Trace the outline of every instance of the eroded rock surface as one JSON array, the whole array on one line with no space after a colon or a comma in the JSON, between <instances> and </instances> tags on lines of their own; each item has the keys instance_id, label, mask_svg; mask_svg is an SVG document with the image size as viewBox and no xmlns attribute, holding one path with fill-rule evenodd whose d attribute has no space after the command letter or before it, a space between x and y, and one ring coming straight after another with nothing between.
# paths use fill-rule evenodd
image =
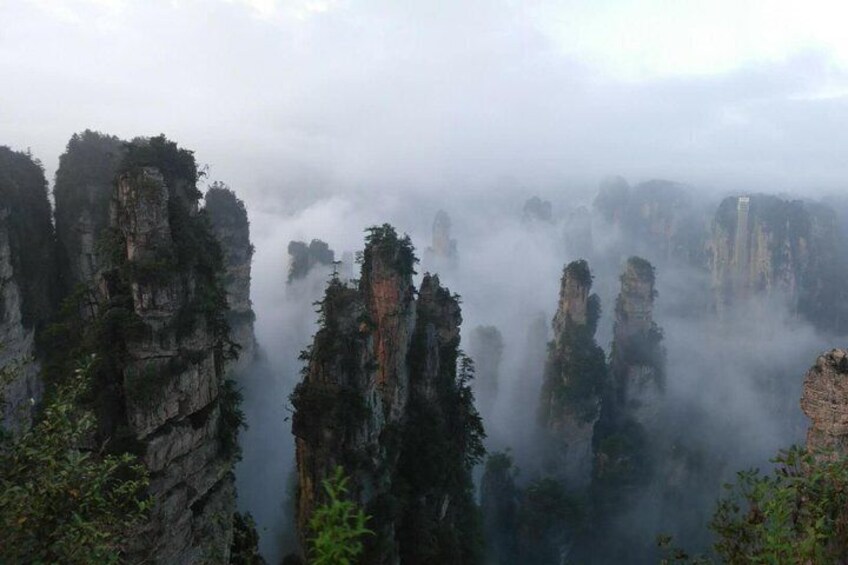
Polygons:
<instances>
[{"instance_id":1,"label":"eroded rock surface","mask_svg":"<svg viewBox=\"0 0 848 565\"><path fill-rule=\"evenodd\" d=\"M848 351L841 349L834 349L821 355L805 376L801 401L801 408L810 420L807 436L807 449L823 457L838 457L848 455Z\"/></svg>"}]
</instances>

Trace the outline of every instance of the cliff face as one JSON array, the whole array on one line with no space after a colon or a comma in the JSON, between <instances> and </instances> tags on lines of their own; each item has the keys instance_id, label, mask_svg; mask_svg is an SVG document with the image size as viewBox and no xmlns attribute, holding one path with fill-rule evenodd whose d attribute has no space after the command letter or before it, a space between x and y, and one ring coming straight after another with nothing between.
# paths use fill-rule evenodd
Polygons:
<instances>
[{"instance_id":1,"label":"cliff face","mask_svg":"<svg viewBox=\"0 0 848 565\"><path fill-rule=\"evenodd\" d=\"M250 298L251 266L254 249L250 240L249 220L243 202L236 197L235 193L223 185L216 183L206 193L204 210L210 221L213 233L221 246L225 268L224 281L229 309L228 316L231 338L240 348L236 371L242 371L252 363L257 353L257 346L254 331L255 316Z\"/></svg>"},{"instance_id":2,"label":"cliff face","mask_svg":"<svg viewBox=\"0 0 848 565\"><path fill-rule=\"evenodd\" d=\"M370 541L362 563L425 563L465 555L470 539L462 539L462 518L472 505L470 467L479 455L479 423L466 382L470 368L457 375L460 313L456 299L439 284L438 278L425 275L416 302L411 279L415 258L408 238L399 239L390 225L371 229L363 256L362 275L358 288L349 287L336 278L331 281L321 304L321 327L304 358L308 361L303 379L291 397L295 410L292 429L296 439L298 476L298 526L303 540L308 536L308 521L315 507L324 500L319 483L339 464L352 479L352 493L373 518L368 526L378 534ZM439 544L420 545L431 536L439 536Z\"/></svg>"},{"instance_id":3,"label":"cliff face","mask_svg":"<svg viewBox=\"0 0 848 565\"><path fill-rule=\"evenodd\" d=\"M54 275L54 236L44 174L40 164L27 154L0 147L0 366L10 371L4 380L8 379L2 390L2 404L0 408L0 420L4 428L13 432L19 431L31 425L35 407L42 397L42 387L36 355L36 336L51 315L55 299Z\"/></svg>"},{"instance_id":4,"label":"cliff face","mask_svg":"<svg viewBox=\"0 0 848 565\"><path fill-rule=\"evenodd\" d=\"M836 214L829 207L797 201L786 201L768 194L726 198L721 204L712 225L712 234L707 246L710 270L718 311L723 311L735 302L756 295L783 295L794 311L821 329L841 331L846 326L845 295L843 280L848 272L844 255L840 250L842 242Z\"/></svg>"},{"instance_id":5,"label":"cliff face","mask_svg":"<svg viewBox=\"0 0 848 565\"><path fill-rule=\"evenodd\" d=\"M86 130L79 134L74 134L68 142L65 153L61 155L53 193L56 205L56 228L58 244L60 275L65 292L70 292L76 285L92 283L104 260L100 246L101 238L110 221L110 206L117 170L125 151L124 143L115 137Z\"/></svg>"},{"instance_id":6,"label":"cliff face","mask_svg":"<svg viewBox=\"0 0 848 565\"><path fill-rule=\"evenodd\" d=\"M595 344L594 336L600 311L599 301L596 295L590 295L592 277L586 261L571 262L563 271L558 309L553 320L554 339L549 346L539 410L540 423L547 431L553 449L551 465L556 474L577 486L583 486L589 482L592 466L592 443L593 429L599 415L602 388L606 379L606 365L603 350Z\"/></svg>"},{"instance_id":7,"label":"cliff face","mask_svg":"<svg viewBox=\"0 0 848 565\"><path fill-rule=\"evenodd\" d=\"M94 253L69 256L72 276L91 276L84 280L86 291L69 293L61 322L54 329L60 337L55 348L63 359L50 361L60 378L80 355L97 354L93 407L98 415L98 441L114 452L129 451L138 455L150 472L149 492L154 502L148 523L139 531L127 561L176 564L228 562L235 497L231 468L237 453L236 435L240 420L237 395L223 377L225 365L234 353L227 323L227 297L220 280L224 272L221 250L198 203L197 172L193 154L161 136L128 143L112 183L66 185L57 201L57 218L96 217L104 199L109 203L107 224L90 233L64 232L72 241L62 241L63 249L86 249L79 241L94 239ZM95 165L86 160L72 162L84 169L78 172L67 159L64 163L66 178L78 178Z\"/></svg>"},{"instance_id":8,"label":"cliff face","mask_svg":"<svg viewBox=\"0 0 848 565\"><path fill-rule=\"evenodd\" d=\"M642 258L632 257L627 262L621 278L621 290L616 303L613 347L610 366L612 393L610 409L618 413L618 417L625 416L644 426L655 423L664 383L665 354L661 345L662 332L653 321L653 310L655 293L655 276L653 266Z\"/></svg>"},{"instance_id":9,"label":"cliff face","mask_svg":"<svg viewBox=\"0 0 848 565\"><path fill-rule=\"evenodd\" d=\"M818 357L815 365L805 375L801 403L801 408L811 422L807 434L807 449L821 457L832 458L848 455L848 350L834 349Z\"/></svg>"},{"instance_id":10,"label":"cliff face","mask_svg":"<svg viewBox=\"0 0 848 565\"><path fill-rule=\"evenodd\" d=\"M304 242L298 241L290 241L287 249L289 257L289 266L287 282L290 284L294 281L304 279L311 270L319 266L325 267L329 270L335 259L335 254L326 243L320 240L314 239L308 245Z\"/></svg>"},{"instance_id":11,"label":"cliff face","mask_svg":"<svg viewBox=\"0 0 848 565\"><path fill-rule=\"evenodd\" d=\"M234 494L231 457L222 444L222 412L230 409L221 393L224 358L219 326L220 304L206 304L215 284L203 270L209 267L186 257L185 235L203 236L203 227L191 192L173 190L180 182L191 185L195 178L167 179L157 168L137 165L119 177L112 213L112 228L117 230L123 244L134 315L139 326L138 336L127 342L127 358L123 368L123 384L128 427L143 450L143 460L151 474L150 494L156 499L149 526L140 539L139 557L148 556L158 563L226 562L231 537Z\"/></svg>"}]
</instances>

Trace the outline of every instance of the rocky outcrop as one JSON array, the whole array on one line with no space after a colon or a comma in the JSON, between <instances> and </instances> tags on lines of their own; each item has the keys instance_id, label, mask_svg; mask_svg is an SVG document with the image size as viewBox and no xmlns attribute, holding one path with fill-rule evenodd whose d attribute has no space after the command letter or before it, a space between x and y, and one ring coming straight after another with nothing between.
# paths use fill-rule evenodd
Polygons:
<instances>
[{"instance_id":1,"label":"rocky outcrop","mask_svg":"<svg viewBox=\"0 0 848 565\"><path fill-rule=\"evenodd\" d=\"M314 238L308 245L304 242L300 241L290 241L287 248L289 257L288 277L286 281L290 284L295 281L304 279L310 271L317 267L325 267L329 273L333 265L335 258L334 253L325 242Z\"/></svg>"},{"instance_id":2,"label":"rocky outcrop","mask_svg":"<svg viewBox=\"0 0 848 565\"><path fill-rule=\"evenodd\" d=\"M819 357L814 365L807 373L804 380L801 407L803 411L810 420L806 443L807 449L819 457L831 459L848 455L848 351L841 349L834 349Z\"/></svg>"},{"instance_id":3,"label":"rocky outcrop","mask_svg":"<svg viewBox=\"0 0 848 565\"><path fill-rule=\"evenodd\" d=\"M651 482L651 461L672 461L676 456L676 449L660 454L656 439L663 435L662 411L665 374L665 352L662 346L662 332L653 320L654 300L656 296L654 267L640 257L631 257L626 263L620 279L621 289L616 303L612 350L610 357L609 380L604 389L601 416L594 429L594 450L593 487L599 494L596 503L599 531L615 527L613 517L625 513L635 499L633 494Z\"/></svg>"},{"instance_id":4,"label":"rocky outcrop","mask_svg":"<svg viewBox=\"0 0 848 565\"><path fill-rule=\"evenodd\" d=\"M51 315L55 303L54 236L46 182L41 165L28 154L0 147L0 367L3 373L0 383L0 423L5 430L16 433L30 426L42 394L43 387L36 358L36 336L43 328Z\"/></svg>"},{"instance_id":5,"label":"rocky outcrop","mask_svg":"<svg viewBox=\"0 0 848 565\"><path fill-rule=\"evenodd\" d=\"M615 414L615 419L630 418L642 426L655 424L664 386L665 354L661 344L662 332L653 320L653 308L656 295L654 268L650 263L640 257L631 257L626 264L621 279L621 290L616 303L613 347L610 360L611 396L606 404Z\"/></svg>"},{"instance_id":6,"label":"rocky outcrop","mask_svg":"<svg viewBox=\"0 0 848 565\"><path fill-rule=\"evenodd\" d=\"M102 237L110 222L110 207L117 171L125 152L125 143L115 137L87 130L72 136L60 158L53 192L56 205L56 221L60 274L64 292L69 293L79 284L89 284L94 281L104 262L102 243Z\"/></svg>"},{"instance_id":7,"label":"rocky outcrop","mask_svg":"<svg viewBox=\"0 0 848 565\"><path fill-rule=\"evenodd\" d=\"M225 355L220 316L225 315L221 305L207 302L214 293L224 294L216 285L221 266L214 261L215 248L191 249L189 238L211 238L197 211L197 195L189 191L196 179L190 171L177 178L166 178L158 167L133 165L118 177L110 222L124 251L124 269L138 331L126 344L127 356L122 372L127 424L136 441L142 446L142 459L151 473L150 493L155 502L148 525L134 554L158 563L226 562L230 544L234 498L231 457L220 440L226 424L221 412L232 410L221 393ZM187 254L210 252L208 265L201 258ZM116 284L109 292L111 300L119 289ZM159 159L141 161L159 164Z\"/></svg>"},{"instance_id":8,"label":"rocky outcrop","mask_svg":"<svg viewBox=\"0 0 848 565\"><path fill-rule=\"evenodd\" d=\"M115 140L88 133L72 140L62 163L64 179L57 201L56 216L65 222L91 217L92 223L80 222L85 231L64 230L61 248L71 252L65 265L70 280L85 291L68 293L60 322L55 325L57 359L51 357L50 363L60 377L82 355L96 354L94 404L98 419L98 442L111 452L137 454L150 472L149 494L154 502L148 519L128 550L127 561L164 564L227 563L230 545L235 496L231 465L238 453L237 434L240 418L237 393L223 375L234 350L227 321L227 294L221 283L225 273L221 250L203 210L199 209L198 173L193 155L162 136L125 143L119 166L103 148ZM101 224L102 201L108 202L106 224ZM104 177L114 169L115 175L109 183Z\"/></svg>"},{"instance_id":9,"label":"rocky outcrop","mask_svg":"<svg viewBox=\"0 0 848 565\"><path fill-rule=\"evenodd\" d=\"M827 206L795 200L791 201L768 195L755 194L749 196L729 197L721 203L712 225L712 234L707 246L710 270L718 311L722 313L738 302L754 296L771 296L784 298L792 310L821 329L841 332L846 326L845 290L843 282L848 274L845 257L842 251L843 241L835 212Z\"/></svg>"},{"instance_id":10,"label":"rocky outcrop","mask_svg":"<svg viewBox=\"0 0 848 565\"><path fill-rule=\"evenodd\" d=\"M452 225L449 215L443 210L439 210L435 217L432 230L432 245L425 250L424 258L425 264L435 267L454 267L458 259L456 240L451 238L451 229Z\"/></svg>"},{"instance_id":11,"label":"rocky outcrop","mask_svg":"<svg viewBox=\"0 0 848 565\"><path fill-rule=\"evenodd\" d=\"M204 210L210 221L213 233L221 246L225 268L224 281L229 309L227 317L230 328L230 337L239 347L239 356L236 367L236 372L242 372L255 360L257 349L254 327L255 316L250 298L251 266L254 249L250 239L250 227L247 212L242 201L238 199L234 192L221 183L214 183L206 193Z\"/></svg>"},{"instance_id":12,"label":"rocky outcrop","mask_svg":"<svg viewBox=\"0 0 848 565\"><path fill-rule=\"evenodd\" d=\"M595 342L594 336L600 312L599 298L591 294L592 277L587 262L580 260L566 265L562 277L558 309L553 320L554 340L549 346L539 410L540 423L546 431L552 449L550 465L553 473L577 486L585 486L591 478L593 428L599 416L602 388L606 380L606 365L603 351Z\"/></svg>"},{"instance_id":13,"label":"rocky outcrop","mask_svg":"<svg viewBox=\"0 0 848 565\"><path fill-rule=\"evenodd\" d=\"M308 521L317 504L325 499L319 484L339 464L351 478L351 492L372 517L368 526L376 532L361 563L405 563L450 562L467 549L462 518L472 507L470 467L479 457L481 428L466 381L471 377L470 361L460 365L464 369L457 374L460 314L458 302L439 282L438 277L425 275L416 301L412 278L415 257L409 238L399 238L392 227L371 228L363 255L362 274L358 287L350 287L336 277L330 282L321 305L321 326L310 349L303 355L309 364L291 399L295 409L292 427L296 440L298 477L297 520L302 539L308 538ZM436 545L423 543L425 539L441 539Z\"/></svg>"}]
</instances>

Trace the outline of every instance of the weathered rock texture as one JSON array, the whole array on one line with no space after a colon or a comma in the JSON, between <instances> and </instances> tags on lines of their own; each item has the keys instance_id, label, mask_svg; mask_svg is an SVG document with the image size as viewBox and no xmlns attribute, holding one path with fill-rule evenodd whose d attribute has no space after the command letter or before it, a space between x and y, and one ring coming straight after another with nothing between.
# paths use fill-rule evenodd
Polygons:
<instances>
[{"instance_id":1,"label":"weathered rock texture","mask_svg":"<svg viewBox=\"0 0 848 565\"><path fill-rule=\"evenodd\" d=\"M228 562L235 497L231 469L237 450L237 400L222 375L233 350L227 323L227 296L220 279L225 275L221 250L198 203L197 172L193 154L161 136L128 143L111 184L104 181L105 170L112 170L111 156L94 142L110 144L112 139L84 137L71 142L63 164L66 181L62 198L57 198L57 218L99 218L83 233L64 231L63 249L75 251L68 256L72 280L84 283L88 291L71 293L67 301L83 300L66 311L64 343L74 355L97 353L95 406L99 419L99 440L111 450L137 453L150 472L149 492L154 501L149 520L136 537L127 557L129 562L175 564ZM84 159L70 159L71 148L87 139L96 146ZM103 227L99 216L104 197L108 193L108 222ZM85 178L89 170L99 171L93 181L76 184L66 180ZM110 163L94 163L99 156Z\"/></svg>"},{"instance_id":2,"label":"weathered rock texture","mask_svg":"<svg viewBox=\"0 0 848 565\"><path fill-rule=\"evenodd\" d=\"M0 409L0 424L9 431L17 432L31 426L36 404L40 401L43 388L36 360L36 337L51 315L55 300L54 236L45 178L41 165L28 154L13 151L5 147L0 147L0 367L5 372Z\"/></svg>"},{"instance_id":3,"label":"weathered rock texture","mask_svg":"<svg viewBox=\"0 0 848 565\"><path fill-rule=\"evenodd\" d=\"M313 268L320 267L331 268L335 259L334 253L325 242L314 238L308 245L304 242L300 241L290 241L287 248L289 256L289 266L287 282L290 284L294 281L304 279Z\"/></svg>"},{"instance_id":4,"label":"weathered rock texture","mask_svg":"<svg viewBox=\"0 0 848 565\"><path fill-rule=\"evenodd\" d=\"M620 278L621 289L616 303L612 350L610 357L609 380L603 392L601 416L594 429L594 448L593 489L599 494L596 498L596 536L613 535L618 539L626 539L630 535L617 531L614 518L625 513L652 480L652 461L671 461L675 456L675 450L661 454L656 438L663 435L662 423L665 370L665 352L661 344L662 332L652 319L655 295L655 274L653 266L641 257L630 257Z\"/></svg>"},{"instance_id":5,"label":"weathered rock texture","mask_svg":"<svg viewBox=\"0 0 848 565\"><path fill-rule=\"evenodd\" d=\"M630 418L643 426L655 424L664 386L665 354L661 344L662 332L653 320L653 310L656 293L654 268L650 263L638 257L631 257L626 264L621 279L621 290L616 303L613 347L611 356L610 369L612 392L609 409L616 412L615 419Z\"/></svg>"},{"instance_id":6,"label":"weathered rock texture","mask_svg":"<svg viewBox=\"0 0 848 565\"><path fill-rule=\"evenodd\" d=\"M730 197L721 203L712 226L712 234L707 246L709 263L718 311L722 312L738 301L753 296L781 296L787 299L793 310L821 329L843 331L847 323L844 280L848 270L842 248L843 242L835 212L825 205L783 200L774 196L757 194L752 196Z\"/></svg>"},{"instance_id":7,"label":"weathered rock texture","mask_svg":"<svg viewBox=\"0 0 848 565\"><path fill-rule=\"evenodd\" d=\"M841 349L834 349L819 357L814 365L807 373L804 380L801 407L803 411L810 420L807 436L807 449L821 457L831 458L848 456L848 351Z\"/></svg>"},{"instance_id":8,"label":"weathered rock texture","mask_svg":"<svg viewBox=\"0 0 848 565\"><path fill-rule=\"evenodd\" d=\"M458 257L456 240L451 238L451 230L452 226L450 216L443 210L439 210L436 215L433 225L432 234L432 245L426 249L424 256L425 264L437 267L451 267L456 265Z\"/></svg>"},{"instance_id":9,"label":"weathered rock texture","mask_svg":"<svg viewBox=\"0 0 848 565\"><path fill-rule=\"evenodd\" d=\"M191 249L187 237L205 237L212 241L197 211L196 177L189 171L165 176L157 167L133 165L119 177L112 212L112 228L117 230L125 255L134 314L140 326L138 337L127 341L127 359L122 371L128 428L143 448L143 460L151 473L150 493L156 499L149 526L141 537L140 553L160 563L226 562L230 544L234 498L232 460L221 441L222 411L230 408L222 403L221 389L224 366L221 320L215 317L224 315L221 303L209 303L211 293L224 293L216 285L214 258L205 265L197 253L220 253L212 247ZM158 163L160 159L141 159L141 163Z\"/></svg>"},{"instance_id":10,"label":"weathered rock texture","mask_svg":"<svg viewBox=\"0 0 848 565\"><path fill-rule=\"evenodd\" d=\"M460 312L457 300L439 284L438 277L424 276L417 301L411 279L415 258L408 238L400 239L389 225L371 229L363 255L362 276L356 289L333 278L321 304L321 326L308 353L304 377L292 396L294 408L293 431L296 438L298 478L297 521L302 538L308 537L307 525L312 512L325 498L320 483L339 464L352 479L352 494L373 518L368 525L378 534L370 541L362 563L402 563L469 562L466 513L472 510L470 468L480 455L479 434L483 433L466 382L471 369L464 363L464 371L457 375Z\"/></svg>"},{"instance_id":11,"label":"weathered rock texture","mask_svg":"<svg viewBox=\"0 0 848 565\"><path fill-rule=\"evenodd\" d=\"M539 415L540 423L547 431L552 447L552 470L559 476L577 486L585 486L591 478L593 429L600 412L601 394L606 378L606 365L603 350L595 344L594 336L600 311L599 298L591 294L592 276L585 261L579 260L568 264L563 273L558 308L553 320L554 340L550 343L540 403Z\"/></svg>"},{"instance_id":12,"label":"weathered rock texture","mask_svg":"<svg viewBox=\"0 0 848 565\"><path fill-rule=\"evenodd\" d=\"M228 318L231 339L240 347L236 371L243 371L255 360L257 349L254 327L255 316L250 298L251 266L254 249L250 239L250 228L247 212L242 201L238 199L233 191L221 184L216 183L205 194L205 211L210 220L213 233L221 245L225 269L224 282L229 307Z\"/></svg>"},{"instance_id":13,"label":"weathered rock texture","mask_svg":"<svg viewBox=\"0 0 848 565\"><path fill-rule=\"evenodd\" d=\"M110 207L117 170L125 152L124 143L117 138L88 130L78 134L74 134L67 144L65 153L60 156L53 193L56 205L56 228L61 282L65 292L70 292L79 284L89 285L95 281L104 261L102 245L102 237L110 222Z\"/></svg>"}]
</instances>

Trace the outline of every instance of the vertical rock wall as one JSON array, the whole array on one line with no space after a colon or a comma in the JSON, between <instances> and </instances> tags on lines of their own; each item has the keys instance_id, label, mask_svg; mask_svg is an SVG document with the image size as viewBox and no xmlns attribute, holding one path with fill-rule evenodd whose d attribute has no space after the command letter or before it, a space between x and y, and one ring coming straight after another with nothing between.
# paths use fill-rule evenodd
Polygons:
<instances>
[{"instance_id":1,"label":"vertical rock wall","mask_svg":"<svg viewBox=\"0 0 848 565\"><path fill-rule=\"evenodd\" d=\"M222 358L209 319L197 313L196 303L208 291L196 270L174 271L173 259L179 256L172 223L179 217L190 224L197 219L196 205L181 201L156 167L135 167L118 178L110 225L119 232L123 243L134 314L140 327L138 337L127 342L127 359L122 373L128 425L143 452L142 458L151 473L150 492L155 501L150 522L141 536L134 558L161 563L226 563L230 545L235 495L231 471L232 461L220 442L221 412ZM178 229L192 229L184 225Z\"/></svg>"},{"instance_id":2,"label":"vertical rock wall","mask_svg":"<svg viewBox=\"0 0 848 565\"><path fill-rule=\"evenodd\" d=\"M109 227L111 202L118 168L125 151L124 143L117 138L88 130L72 136L67 145L65 153L61 155L53 193L56 206L55 216L60 270L63 289L66 293L72 291L76 285L93 283L104 261L101 243L104 230Z\"/></svg>"},{"instance_id":3,"label":"vertical rock wall","mask_svg":"<svg viewBox=\"0 0 848 565\"><path fill-rule=\"evenodd\" d=\"M593 429L600 413L601 392L606 378L606 366L604 353L594 340L600 308L597 296L591 294L592 276L586 261L571 262L563 271L558 308L553 320L554 339L549 348L540 403L539 418L551 444L552 472L576 486L585 486L591 478Z\"/></svg>"},{"instance_id":4,"label":"vertical rock wall","mask_svg":"<svg viewBox=\"0 0 848 565\"><path fill-rule=\"evenodd\" d=\"M621 276L621 290L616 303L613 347L610 365L612 392L609 409L613 411L616 419L631 418L643 426L656 423L657 413L661 405L665 365L664 352L661 345L662 333L653 320L653 310L655 294L655 273L652 265L640 257L630 257Z\"/></svg>"},{"instance_id":5,"label":"vertical rock wall","mask_svg":"<svg viewBox=\"0 0 848 565\"><path fill-rule=\"evenodd\" d=\"M250 240L250 231L247 212L242 201L238 199L233 191L220 184L214 184L205 195L205 211L209 219L214 234L221 246L225 269L224 280L229 308L228 317L231 339L240 346L238 361L236 367L237 372L243 371L255 360L257 349L254 327L255 316L250 298L251 264L254 250Z\"/></svg>"},{"instance_id":6,"label":"vertical rock wall","mask_svg":"<svg viewBox=\"0 0 848 565\"><path fill-rule=\"evenodd\" d=\"M457 373L460 314L457 299L441 286L437 277L424 274L417 301L411 279L416 261L409 238L399 238L391 226L371 228L363 255L362 272L358 287L350 287L336 277L330 282L321 305L320 329L305 356L304 378L291 397L295 410L292 427L296 440L298 476L297 519L302 541L309 537L308 522L316 506L325 500L320 484L339 464L351 478L351 493L373 518L368 524L377 534L369 540L361 563L473 562L470 537L465 519L473 509L471 466L481 456L479 438L482 431L465 378Z\"/></svg>"},{"instance_id":7,"label":"vertical rock wall","mask_svg":"<svg viewBox=\"0 0 848 565\"><path fill-rule=\"evenodd\" d=\"M36 338L54 312L56 298L54 248L55 243L46 181L41 164L30 155L0 146L0 366L4 371L0 420L4 428L13 432L21 431L31 425L43 388L36 359Z\"/></svg>"},{"instance_id":8,"label":"vertical rock wall","mask_svg":"<svg viewBox=\"0 0 848 565\"><path fill-rule=\"evenodd\" d=\"M801 401L801 408L810 420L806 443L807 449L820 457L831 458L843 457L848 454L848 351L841 349L834 349L829 352L822 354L805 376Z\"/></svg>"}]
</instances>

